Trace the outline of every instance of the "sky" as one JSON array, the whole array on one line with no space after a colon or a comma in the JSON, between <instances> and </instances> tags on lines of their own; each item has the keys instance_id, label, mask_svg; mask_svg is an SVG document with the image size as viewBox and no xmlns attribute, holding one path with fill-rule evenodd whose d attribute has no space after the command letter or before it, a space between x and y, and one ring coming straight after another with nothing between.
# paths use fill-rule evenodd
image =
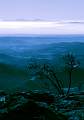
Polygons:
<instances>
[{"instance_id":1,"label":"sky","mask_svg":"<svg viewBox=\"0 0 84 120\"><path fill-rule=\"evenodd\" d=\"M0 34L3 34L8 33L6 34L13 33L18 33L25 34L23 33L32 34L44 34L44 33L48 34L52 33L57 34L61 33L66 34L71 33L84 34L84 24L83 22L79 24L79 22L77 25L77 22L84 21L84 13L83 15L84 7L84 0L0 0ZM69 22L66 21L74 21L74 24L73 24ZM17 22L12 22L11 24L11 21L15 21ZM28 20L30 22L25 22ZM47 23L50 21L52 23ZM56 22L57 21L59 21L59 23ZM54 28L54 23L55 25L55 27ZM23 23L20 22L23 21ZM23 24L27 23L26 24L26 25ZM8 21L10 22L5 22ZM32 20L32 24L31 22ZM40 21L42 22L39 22ZM42 23L43 22L45 23ZM68 24L65 24L66 23Z\"/></svg>"},{"instance_id":2,"label":"sky","mask_svg":"<svg viewBox=\"0 0 84 120\"><path fill-rule=\"evenodd\" d=\"M30 19L28 20L34 19L51 20L60 20L73 19L75 20L80 19L84 19L84 13L83 15L84 7L84 0L0 0L0 19L11 19L9 20L18 19Z\"/></svg>"}]
</instances>

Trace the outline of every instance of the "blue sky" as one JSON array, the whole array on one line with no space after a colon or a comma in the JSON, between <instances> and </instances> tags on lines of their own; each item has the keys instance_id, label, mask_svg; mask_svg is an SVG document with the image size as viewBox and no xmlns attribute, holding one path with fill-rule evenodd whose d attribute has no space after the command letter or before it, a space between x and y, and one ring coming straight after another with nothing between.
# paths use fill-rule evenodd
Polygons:
<instances>
[{"instance_id":1,"label":"blue sky","mask_svg":"<svg viewBox=\"0 0 84 120\"><path fill-rule=\"evenodd\" d=\"M35 19L52 20L64 20L71 19L75 20L84 19L84 0L0 0L0 19L6 19L4 20L11 19L9 20L22 19L28 19L30 20Z\"/></svg>"}]
</instances>

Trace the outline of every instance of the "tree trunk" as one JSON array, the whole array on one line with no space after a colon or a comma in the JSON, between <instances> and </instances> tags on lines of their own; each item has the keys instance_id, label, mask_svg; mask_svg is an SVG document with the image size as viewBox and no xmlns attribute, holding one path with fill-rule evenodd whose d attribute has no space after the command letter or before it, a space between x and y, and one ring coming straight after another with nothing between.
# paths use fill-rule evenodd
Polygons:
<instances>
[{"instance_id":1,"label":"tree trunk","mask_svg":"<svg viewBox=\"0 0 84 120\"><path fill-rule=\"evenodd\" d=\"M69 95L71 86L72 76L72 71L69 71L69 84L67 93L67 97Z\"/></svg>"}]
</instances>

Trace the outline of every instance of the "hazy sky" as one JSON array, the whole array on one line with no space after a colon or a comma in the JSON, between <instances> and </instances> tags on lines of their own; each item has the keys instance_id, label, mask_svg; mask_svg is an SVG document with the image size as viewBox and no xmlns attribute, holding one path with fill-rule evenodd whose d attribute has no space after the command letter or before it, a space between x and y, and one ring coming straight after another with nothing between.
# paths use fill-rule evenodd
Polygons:
<instances>
[{"instance_id":1,"label":"hazy sky","mask_svg":"<svg viewBox=\"0 0 84 120\"><path fill-rule=\"evenodd\" d=\"M29 20L33 19L37 19L52 20L60 20L73 19L75 20L84 19L84 0L0 0L0 19L11 19L9 20L18 19L29 19Z\"/></svg>"},{"instance_id":2,"label":"hazy sky","mask_svg":"<svg viewBox=\"0 0 84 120\"><path fill-rule=\"evenodd\" d=\"M84 0L0 0L0 34L84 34ZM29 21L24 22L24 20L31 20ZM14 22L15 20L19 20L15 22ZM30 21L32 20L37 20L35 21ZM43 20L44 21L39 21L39 20ZM23 19L23 22L20 22L22 21ZM70 21L65 21L68 20ZM82 19L82 23L81 21ZM6 21L3 21L4 20ZM73 21L75 22L72 22Z\"/></svg>"}]
</instances>

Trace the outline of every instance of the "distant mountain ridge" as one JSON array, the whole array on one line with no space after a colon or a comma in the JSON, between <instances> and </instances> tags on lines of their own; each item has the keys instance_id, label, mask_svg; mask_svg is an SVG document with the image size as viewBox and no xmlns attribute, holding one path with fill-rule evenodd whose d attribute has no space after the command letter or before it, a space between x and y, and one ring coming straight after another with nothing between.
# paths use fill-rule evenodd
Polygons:
<instances>
[{"instance_id":1,"label":"distant mountain ridge","mask_svg":"<svg viewBox=\"0 0 84 120\"><path fill-rule=\"evenodd\" d=\"M31 44L28 44L27 40L29 39L27 37L26 40L20 38L15 40L14 38L9 40L10 39L5 38L5 41L3 38L2 43L1 45L0 43L0 89L4 89L8 90L17 88L18 89L20 88L25 89L25 84L27 89L27 81L28 81L29 87L31 89L30 85L31 86L35 87L35 85L31 84L34 82L29 80L28 80L28 76L27 67L30 62L31 64L31 59L34 60L34 59L39 61L43 61L45 62L49 61L51 62L60 68L62 66L63 68L63 64L64 64L62 59L63 55L69 52L72 52L80 62L80 68L82 68L79 75L80 75L82 81L83 81L84 67L84 43L82 42L64 42L56 43L55 41L51 42L49 41L44 44L46 39L45 39L43 43L41 40L40 44L35 43ZM29 43L36 40L36 39L33 38L33 40L29 41ZM79 78L76 78L78 82ZM38 38L37 42L39 40ZM36 81L35 84L37 84ZM1 39L0 42L1 44ZM61 77L60 74L59 76ZM41 39L42 41L42 38Z\"/></svg>"},{"instance_id":2,"label":"distant mountain ridge","mask_svg":"<svg viewBox=\"0 0 84 120\"><path fill-rule=\"evenodd\" d=\"M56 43L36 44L29 44L27 45L24 41L24 45L23 42L19 44L19 43L18 41L16 45L16 43L11 45L10 43L9 46L5 45L7 46L3 45L5 47L1 47L0 50L0 62L2 63L4 62L8 64L8 63L11 64L18 64L19 61L19 64L27 64L31 58L44 59L52 59L50 60L54 59L54 58L59 60L60 59L62 58L60 57L67 53L71 52L78 58L81 63L82 66L84 66L84 43L80 42L81 43L77 42L75 42L67 43L69 42L65 43L67 42Z\"/></svg>"}]
</instances>

